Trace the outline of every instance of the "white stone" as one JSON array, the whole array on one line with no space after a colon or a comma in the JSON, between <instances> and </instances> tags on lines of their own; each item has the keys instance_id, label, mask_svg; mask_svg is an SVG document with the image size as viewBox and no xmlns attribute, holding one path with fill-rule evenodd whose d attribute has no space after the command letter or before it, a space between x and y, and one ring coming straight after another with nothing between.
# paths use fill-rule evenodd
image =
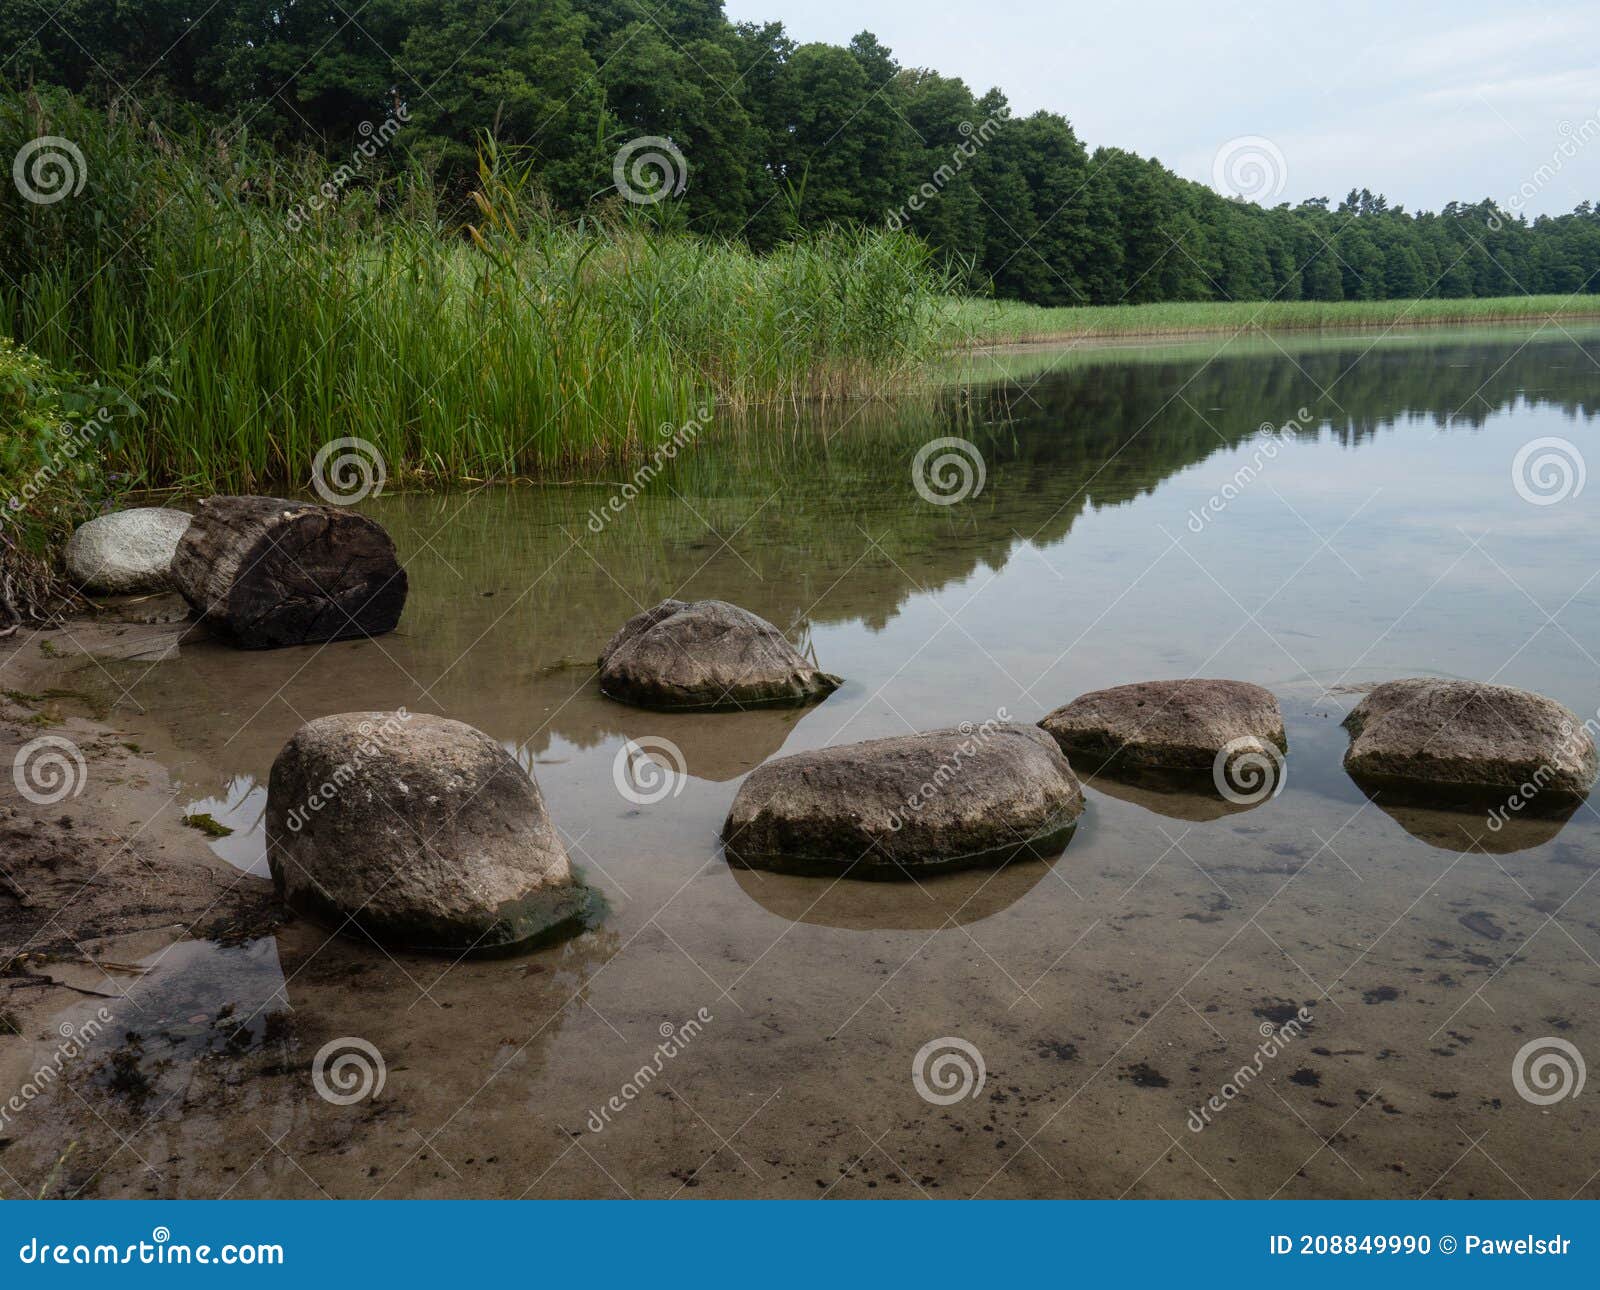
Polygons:
<instances>
[{"instance_id":1,"label":"white stone","mask_svg":"<svg viewBox=\"0 0 1600 1290\"><path fill-rule=\"evenodd\" d=\"M174 509L150 507L119 511L85 522L70 536L64 552L69 579L84 591L94 594L128 594L163 590L169 586L169 573L174 551L190 523L191 515Z\"/></svg>"}]
</instances>

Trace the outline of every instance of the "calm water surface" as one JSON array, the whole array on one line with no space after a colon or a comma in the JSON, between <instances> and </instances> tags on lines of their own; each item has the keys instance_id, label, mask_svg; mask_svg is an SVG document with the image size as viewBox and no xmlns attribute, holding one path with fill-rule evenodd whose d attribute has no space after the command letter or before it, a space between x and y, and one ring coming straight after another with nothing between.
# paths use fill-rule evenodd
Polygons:
<instances>
[{"instance_id":1,"label":"calm water surface","mask_svg":"<svg viewBox=\"0 0 1600 1290\"><path fill-rule=\"evenodd\" d=\"M382 640L248 655L201 643L160 667L123 670L143 711L116 714L171 766L184 791L172 810L208 811L237 831L213 845L234 866L265 872L261 819L268 766L297 724L326 712L403 707L461 718L505 742L537 777L575 861L611 904L602 927L564 946L489 964L388 956L299 922L245 948L153 952L141 985L176 1019L231 1009L247 1031L230 1046L145 1034L142 1059L176 1098L138 1132L145 1157L182 1159L160 1190L202 1195L894 1195L1594 1195L1600 1115L1591 1096L1535 1107L1517 1094L1512 1064L1529 1040L1559 1036L1600 1062L1600 836L1589 804L1568 821L1488 830L1481 816L1384 808L1343 775L1341 718L1373 681L1423 673L1535 688L1590 716L1600 703L1600 488L1518 470L1518 451L1539 438L1574 469L1595 452L1600 333L1554 330L1278 339L991 355L914 416L873 410L729 444L708 433L618 515L591 523L618 483L377 498L363 507L389 527L411 574L411 598L400 631ZM1006 714L1026 722L1094 687L1194 675L1254 680L1279 695L1291 740L1284 791L1248 812L1093 780L1083 825L1059 860L902 885L833 882L730 870L716 836L743 774L778 754ZM800 711L661 716L602 699L591 661L619 622L667 596L730 599L772 620L846 684L823 704ZM382 1096L347 1108L324 1103L309 1086L312 1054L338 1036L363 1036L385 1056ZM983 488L955 505L931 505L912 485L916 450L940 435L969 439L983 463ZM982 1054L982 1089L945 1106L913 1087L913 1058L928 1042L952 1037ZM1257 1060L1264 1034L1301 1006L1315 1019L1198 1133L1191 1113ZM660 801L630 802L627 740L679 749L681 773ZM665 1031L703 1011L710 1019L639 1088ZM139 1163L126 1156L99 1176L101 1195L146 1190Z\"/></svg>"}]
</instances>

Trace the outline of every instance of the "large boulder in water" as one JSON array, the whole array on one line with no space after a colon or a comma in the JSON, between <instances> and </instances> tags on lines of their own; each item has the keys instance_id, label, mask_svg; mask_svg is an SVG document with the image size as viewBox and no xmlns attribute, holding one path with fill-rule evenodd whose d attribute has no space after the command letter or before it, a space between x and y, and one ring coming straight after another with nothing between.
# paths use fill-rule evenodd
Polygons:
<instances>
[{"instance_id":1,"label":"large boulder in water","mask_svg":"<svg viewBox=\"0 0 1600 1290\"><path fill-rule=\"evenodd\" d=\"M64 558L69 579L90 594L131 594L161 591L169 588L172 557L191 520L189 513L169 508L150 507L121 510L88 521L74 531L66 543Z\"/></svg>"},{"instance_id":2,"label":"large boulder in water","mask_svg":"<svg viewBox=\"0 0 1600 1290\"><path fill-rule=\"evenodd\" d=\"M772 623L724 601L706 600L690 603L669 599L629 619L606 644L599 659L600 688L608 697L649 708L704 711L804 704L824 697L840 685L839 679L819 670L799 653Z\"/></svg>"},{"instance_id":3,"label":"large boulder in water","mask_svg":"<svg viewBox=\"0 0 1600 1290\"><path fill-rule=\"evenodd\" d=\"M1559 809L1585 797L1595 781L1598 764L1594 740L1573 712L1548 697L1510 687L1460 680L1413 678L1386 682L1373 689L1343 722L1352 737L1344 759L1345 768L1357 783L1373 791L1396 790L1413 799L1425 796L1441 801L1471 802L1516 797L1516 810L1538 812Z\"/></svg>"},{"instance_id":4,"label":"large boulder in water","mask_svg":"<svg viewBox=\"0 0 1600 1290\"><path fill-rule=\"evenodd\" d=\"M1151 770L1212 772L1224 751L1242 754L1288 749L1282 717L1276 698L1261 686L1232 680L1190 679L1133 683L1087 693L1047 715L1040 724L1087 773Z\"/></svg>"},{"instance_id":5,"label":"large boulder in water","mask_svg":"<svg viewBox=\"0 0 1600 1290\"><path fill-rule=\"evenodd\" d=\"M1049 858L1063 850L1085 802L1072 768L1051 739L1034 726L992 722L832 747L770 761L745 778L723 827L723 837L729 861L744 867L869 879L901 879L944 870L1003 863L1025 856Z\"/></svg>"},{"instance_id":6,"label":"large boulder in water","mask_svg":"<svg viewBox=\"0 0 1600 1290\"><path fill-rule=\"evenodd\" d=\"M402 711L332 714L301 725L281 751L271 768L266 814L269 863L278 892L288 905L337 929L366 932L375 940L409 949L484 953L537 945L582 930L591 900L588 890L576 879L536 783L498 742L463 722Z\"/></svg>"}]
</instances>

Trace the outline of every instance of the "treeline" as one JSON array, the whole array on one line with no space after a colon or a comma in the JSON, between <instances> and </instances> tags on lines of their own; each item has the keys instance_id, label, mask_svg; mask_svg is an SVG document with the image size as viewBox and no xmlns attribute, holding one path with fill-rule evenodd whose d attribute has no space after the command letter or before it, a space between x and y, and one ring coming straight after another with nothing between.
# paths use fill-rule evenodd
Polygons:
<instances>
[{"instance_id":1,"label":"treeline","mask_svg":"<svg viewBox=\"0 0 1600 1290\"><path fill-rule=\"evenodd\" d=\"M771 247L800 229L835 224L904 224L944 253L976 289L1046 305L1215 299L1358 300L1600 291L1600 213L1587 201L1570 214L1530 221L1504 213L1487 199L1414 215L1361 188L1335 205L1324 199L1267 209L1220 195L1121 148L1087 149L1064 117L1047 111L1014 118L1000 89L976 95L959 79L903 66L868 32L844 46L793 41L780 23L730 23L719 0L376 0L357 7L282 0L238 0L208 7L175 0L67 0L44 25L35 0L0 0L0 49L11 53L0 74L12 83L46 82L97 95L195 107L223 123L220 137L263 136L279 147L315 147L338 166L375 135L385 142L376 159L350 168L353 183L376 185L417 163L432 169L447 190L465 191L483 135L525 148L536 180L558 209L577 214L598 201L618 202L612 167L622 146L645 134L667 140L688 171L664 180L674 195L641 209L669 225Z\"/></svg>"}]
</instances>

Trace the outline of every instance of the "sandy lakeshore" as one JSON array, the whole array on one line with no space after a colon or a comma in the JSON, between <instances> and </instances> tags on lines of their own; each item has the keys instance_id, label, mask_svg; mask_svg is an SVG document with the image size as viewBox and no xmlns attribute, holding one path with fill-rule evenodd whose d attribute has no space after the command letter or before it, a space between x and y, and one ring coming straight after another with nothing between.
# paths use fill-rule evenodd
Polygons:
<instances>
[{"instance_id":1,"label":"sandy lakeshore","mask_svg":"<svg viewBox=\"0 0 1600 1290\"><path fill-rule=\"evenodd\" d=\"M1173 802L1114 785L1092 787L1092 821L1061 860L928 883L938 909L907 885L849 884L822 892L805 878L741 873L665 842L652 918L627 913L568 943L510 960L448 963L346 939L279 909L267 882L228 863L183 815L188 796L166 767L193 733L121 700L89 649L144 649L145 635L100 623L11 642L0 748L7 759L42 733L70 739L84 757L85 791L44 807L12 797L3 822L5 884L0 923L6 954L0 1069L13 1098L0 1139L0 1180L9 1195L156 1196L1178 1195L1501 1196L1582 1188L1591 1168L1579 1119L1553 1140L1550 1120L1505 1091L1514 1035L1500 1035L1496 979L1513 960L1540 960L1517 988L1549 1030L1582 1030L1560 1001L1591 965L1556 935L1526 950L1561 894L1517 896L1514 884L1542 882L1517 856L1477 857L1469 886L1392 933L1329 995L1318 988L1399 912L1377 892L1414 862L1394 849L1392 816L1333 802L1313 826L1374 881L1359 884L1282 815L1177 818ZM988 1060L980 1096L938 1108L915 1096L903 1067L926 1037L952 1030L951 1005ZM382 1086L347 1105L319 1095L314 1064L326 1044L358 1035L387 1059ZM1451 823L1422 813L1404 817L1417 853L1449 859L1421 839ZM1308 723L1330 734L1332 712L1292 710L1291 737L1307 758ZM1254 906L1292 881L1299 895L1257 925Z\"/></svg>"}]
</instances>

